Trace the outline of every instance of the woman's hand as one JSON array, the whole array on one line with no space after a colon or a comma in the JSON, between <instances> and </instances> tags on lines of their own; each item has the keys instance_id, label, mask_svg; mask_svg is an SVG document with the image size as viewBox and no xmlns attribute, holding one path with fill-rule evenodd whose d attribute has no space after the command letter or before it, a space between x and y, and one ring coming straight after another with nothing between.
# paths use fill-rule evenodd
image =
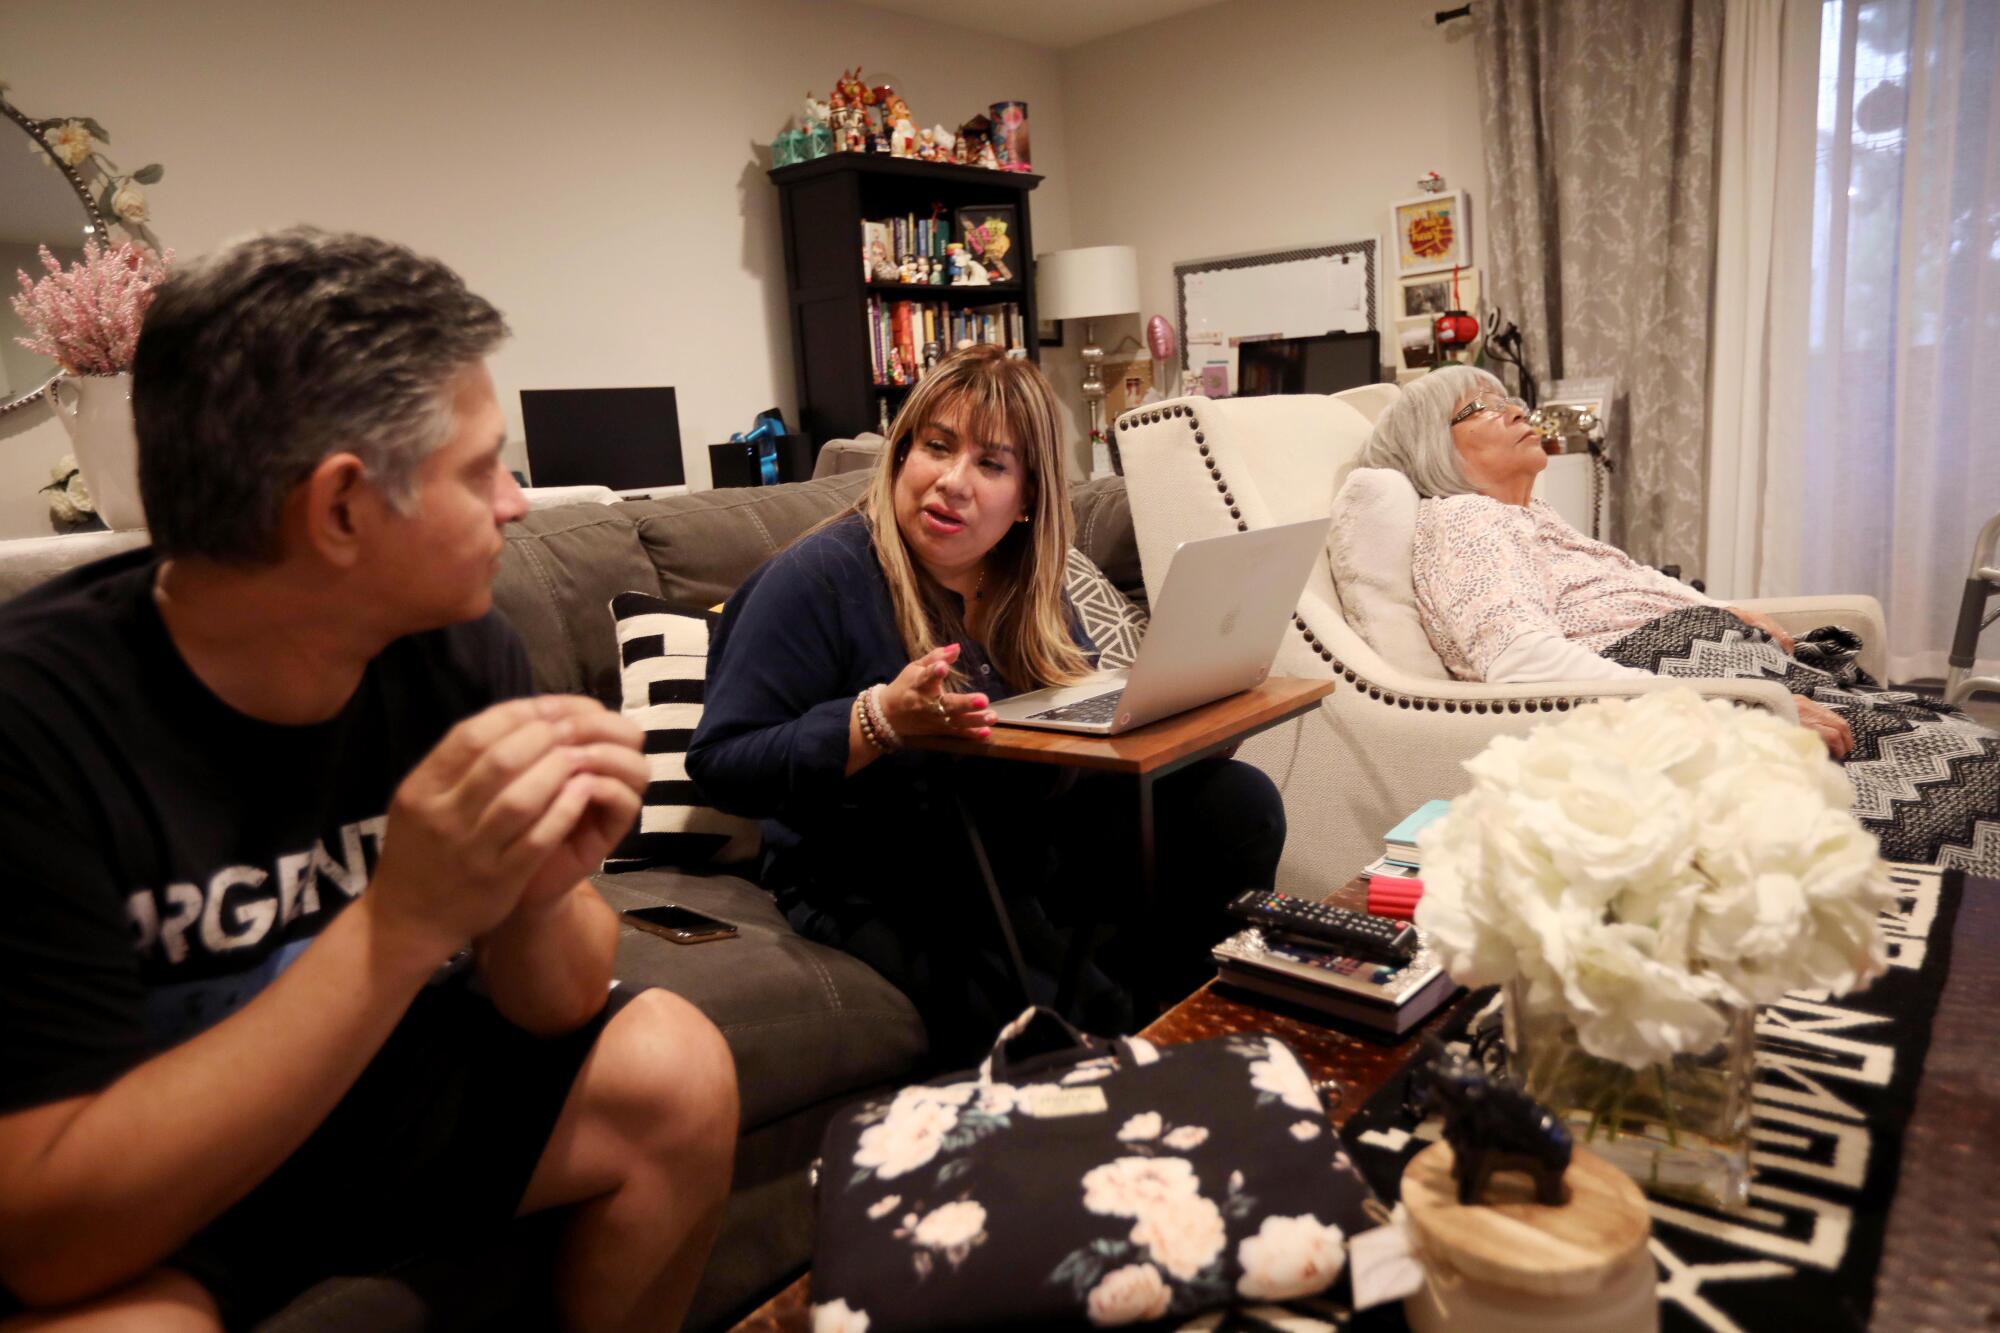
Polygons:
<instances>
[{"instance_id":1,"label":"woman's hand","mask_svg":"<svg viewBox=\"0 0 2000 1333\"><path fill-rule=\"evenodd\" d=\"M1761 613L1732 606L1726 609L1739 620L1752 627L1764 631L1772 637L1783 652L1789 655L1794 649L1794 638L1773 619Z\"/></svg>"},{"instance_id":2,"label":"woman's hand","mask_svg":"<svg viewBox=\"0 0 2000 1333\"><path fill-rule=\"evenodd\" d=\"M1851 753L1853 748L1853 735L1849 723L1835 711L1805 696L1796 696L1799 724L1819 733L1833 758L1844 761Z\"/></svg>"},{"instance_id":3,"label":"woman's hand","mask_svg":"<svg viewBox=\"0 0 2000 1333\"><path fill-rule=\"evenodd\" d=\"M955 643L940 647L911 663L884 688L879 700L890 725L899 736L922 735L966 735L984 739L998 718L989 708L989 699L983 694L962 694L947 692L945 687L951 664L959 655L961 646Z\"/></svg>"}]
</instances>

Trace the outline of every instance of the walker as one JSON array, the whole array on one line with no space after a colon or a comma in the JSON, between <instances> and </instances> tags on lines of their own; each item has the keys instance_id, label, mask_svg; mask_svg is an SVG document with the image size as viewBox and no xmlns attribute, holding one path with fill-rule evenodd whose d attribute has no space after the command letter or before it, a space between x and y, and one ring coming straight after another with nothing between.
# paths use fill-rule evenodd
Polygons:
<instances>
[{"instance_id":1,"label":"walker","mask_svg":"<svg viewBox=\"0 0 2000 1333\"><path fill-rule=\"evenodd\" d=\"M1986 523L1977 537L1948 661L1949 665L1943 696L1945 704L1955 707L1976 691L2000 691L2000 675L1971 676L1979 636L1984 628L2000 618L2000 608L1986 612L1987 601L2000 595L2000 561L1996 561L1996 546L2000 546L2000 513Z\"/></svg>"}]
</instances>

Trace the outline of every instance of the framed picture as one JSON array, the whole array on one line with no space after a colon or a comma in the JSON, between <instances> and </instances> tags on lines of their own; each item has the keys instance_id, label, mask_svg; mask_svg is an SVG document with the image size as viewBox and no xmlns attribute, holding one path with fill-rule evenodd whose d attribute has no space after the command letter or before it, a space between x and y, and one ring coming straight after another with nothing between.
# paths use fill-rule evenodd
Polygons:
<instances>
[{"instance_id":1,"label":"framed picture","mask_svg":"<svg viewBox=\"0 0 2000 1333\"><path fill-rule=\"evenodd\" d=\"M1111 424L1122 413L1142 405L1147 395L1154 390L1154 363L1150 355L1139 354L1122 357L1107 357L1102 366L1102 378L1106 387L1104 403L1104 421Z\"/></svg>"},{"instance_id":2,"label":"framed picture","mask_svg":"<svg viewBox=\"0 0 2000 1333\"><path fill-rule=\"evenodd\" d=\"M1397 362L1398 371L1425 371L1438 364L1439 360L1434 338L1433 316L1402 317L1395 321Z\"/></svg>"},{"instance_id":3,"label":"framed picture","mask_svg":"<svg viewBox=\"0 0 2000 1333\"><path fill-rule=\"evenodd\" d=\"M1399 309L1395 312L1398 319L1440 315L1454 309L1462 310L1477 316L1481 315L1481 292L1477 269L1457 270L1457 304L1453 304L1453 274L1450 270L1402 278L1398 284Z\"/></svg>"},{"instance_id":4,"label":"framed picture","mask_svg":"<svg viewBox=\"0 0 2000 1333\"><path fill-rule=\"evenodd\" d=\"M1040 347L1059 347L1063 345L1063 320L1037 320L1037 339Z\"/></svg>"},{"instance_id":5,"label":"framed picture","mask_svg":"<svg viewBox=\"0 0 2000 1333\"><path fill-rule=\"evenodd\" d=\"M1468 199L1464 191L1459 190L1398 201L1392 206L1391 231L1398 276L1469 266L1472 253Z\"/></svg>"},{"instance_id":6,"label":"framed picture","mask_svg":"<svg viewBox=\"0 0 2000 1333\"><path fill-rule=\"evenodd\" d=\"M955 240L965 245L969 256L979 261L985 268L992 284L1019 284L1019 260L1011 256L1019 237L1018 208L1010 203L980 207L961 207L954 215Z\"/></svg>"}]
</instances>

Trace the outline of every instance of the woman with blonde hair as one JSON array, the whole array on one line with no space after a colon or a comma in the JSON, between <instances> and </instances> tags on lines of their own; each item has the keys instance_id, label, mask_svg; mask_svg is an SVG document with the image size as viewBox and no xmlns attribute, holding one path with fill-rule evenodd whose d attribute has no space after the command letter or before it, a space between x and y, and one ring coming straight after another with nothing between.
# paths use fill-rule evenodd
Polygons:
<instances>
[{"instance_id":1,"label":"woman with blonde hair","mask_svg":"<svg viewBox=\"0 0 2000 1333\"><path fill-rule=\"evenodd\" d=\"M1042 1003L1052 999L1064 942L1053 918L1130 883L1136 812L1118 783L1031 764L961 761L903 747L912 735L989 736L992 699L1080 678L1094 667L1096 651L1064 592L1064 570L1073 528L1054 394L1037 366L984 345L948 357L915 388L894 422L871 486L854 508L814 530L761 566L728 601L711 643L705 712L686 756L689 775L718 808L765 820L763 880L800 934L853 952L912 996L930 1031L934 1056L947 1060L972 1053L1020 1003L952 796L962 794L980 827ZM1163 781L1155 791L1163 925L1159 958L1128 957L1129 968L1156 966L1163 985L1204 975L1207 948L1225 929L1219 905L1246 887L1270 886L1284 838L1282 806L1270 780L1245 764L1213 759ZM1086 976L1081 1019L1104 1031L1131 1019L1123 989L1094 969Z\"/></svg>"}]
</instances>

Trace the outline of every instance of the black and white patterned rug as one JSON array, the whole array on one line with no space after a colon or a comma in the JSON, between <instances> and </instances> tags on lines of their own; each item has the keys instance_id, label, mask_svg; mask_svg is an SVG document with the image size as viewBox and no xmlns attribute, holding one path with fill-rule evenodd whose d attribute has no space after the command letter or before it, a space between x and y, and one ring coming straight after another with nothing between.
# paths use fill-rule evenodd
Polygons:
<instances>
[{"instance_id":1,"label":"black and white patterned rug","mask_svg":"<svg viewBox=\"0 0 2000 1333\"><path fill-rule=\"evenodd\" d=\"M1885 859L1963 869L1981 876L2000 876L2000 736L1958 710L1909 692L1841 684L1835 675L1790 658L1766 635L1719 608L1693 607L1664 616L1630 633L1603 651L1602 657L1670 678L1771 679L1842 714L1854 733L1854 749L1843 765L1854 793L1852 812L1879 840Z\"/></svg>"},{"instance_id":2,"label":"black and white patterned rug","mask_svg":"<svg viewBox=\"0 0 2000 1333\"><path fill-rule=\"evenodd\" d=\"M1891 947L1889 971L1860 995L1834 1001L1821 993L1798 992L1760 1011L1756 1027L1757 1072L1753 1101L1753 1178L1747 1207L1729 1212L1649 1199L1664 1330L1810 1329L1816 1332L1866 1328L1901 1158L1901 1143L1930 1041L1931 1024L1950 964L1950 944L1964 880L1929 867L1897 866L1895 906L1884 915ZM1341 1130L1356 1164L1384 1200L1394 1200L1405 1163L1441 1133L1436 1117L1419 1123L1404 1111L1407 1075L1398 1075ZM1464 1050L1468 1029L1494 1001L1476 993L1440 1031L1441 1039ZM1395 1327L1400 1317L1386 1310L1366 1312L1354 1327Z\"/></svg>"}]
</instances>

